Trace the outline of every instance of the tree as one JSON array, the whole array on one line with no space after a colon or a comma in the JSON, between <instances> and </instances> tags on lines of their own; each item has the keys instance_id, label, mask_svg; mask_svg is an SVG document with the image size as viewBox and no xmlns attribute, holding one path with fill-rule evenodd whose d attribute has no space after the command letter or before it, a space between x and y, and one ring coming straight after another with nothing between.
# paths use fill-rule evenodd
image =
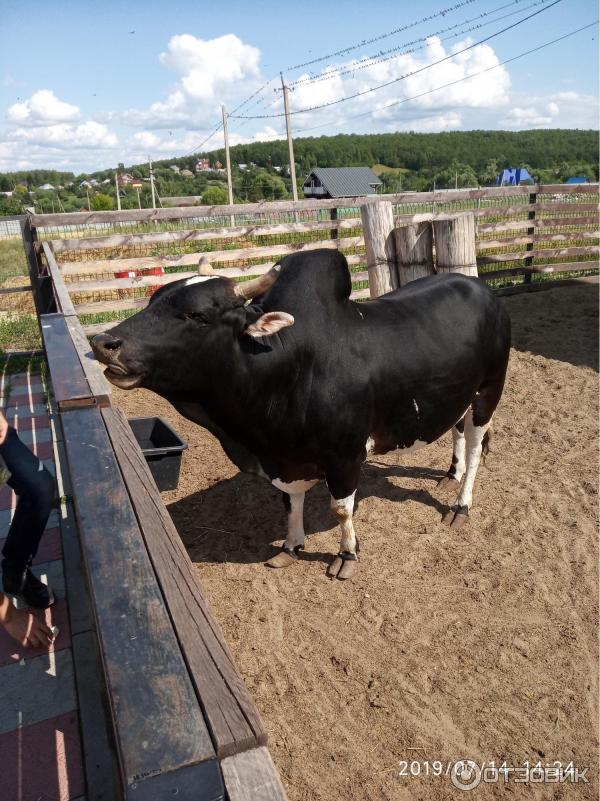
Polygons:
<instances>
[{"instance_id":1,"label":"tree","mask_svg":"<svg viewBox=\"0 0 600 801\"><path fill-rule=\"evenodd\" d=\"M209 186L205 191L202 197L202 204L211 206L216 205L224 205L228 203L228 195L227 190L220 186Z\"/></svg>"},{"instance_id":2,"label":"tree","mask_svg":"<svg viewBox=\"0 0 600 801\"><path fill-rule=\"evenodd\" d=\"M113 198L111 196L101 193L95 195L91 200L91 203L93 210L98 211L112 210L114 206Z\"/></svg>"}]
</instances>

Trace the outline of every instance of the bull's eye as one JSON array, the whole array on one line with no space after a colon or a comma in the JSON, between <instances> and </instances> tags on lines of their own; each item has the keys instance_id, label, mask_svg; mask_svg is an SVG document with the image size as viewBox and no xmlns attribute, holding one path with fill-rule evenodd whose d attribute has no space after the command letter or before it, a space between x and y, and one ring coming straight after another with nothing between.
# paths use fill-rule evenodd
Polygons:
<instances>
[{"instance_id":1,"label":"bull's eye","mask_svg":"<svg viewBox=\"0 0 600 801\"><path fill-rule=\"evenodd\" d=\"M192 320L199 323L206 323L208 322L206 318L202 313L194 312L188 312L183 314L186 319Z\"/></svg>"}]
</instances>

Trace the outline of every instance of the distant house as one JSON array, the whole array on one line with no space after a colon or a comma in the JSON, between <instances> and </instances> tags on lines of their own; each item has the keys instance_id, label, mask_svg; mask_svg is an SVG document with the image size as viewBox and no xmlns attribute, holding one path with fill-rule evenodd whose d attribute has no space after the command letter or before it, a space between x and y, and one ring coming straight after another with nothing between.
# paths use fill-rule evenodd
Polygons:
<instances>
[{"instance_id":1,"label":"distant house","mask_svg":"<svg viewBox=\"0 0 600 801\"><path fill-rule=\"evenodd\" d=\"M133 183L135 179L131 174L127 173L120 173L117 177L119 186L127 186Z\"/></svg>"},{"instance_id":2,"label":"distant house","mask_svg":"<svg viewBox=\"0 0 600 801\"><path fill-rule=\"evenodd\" d=\"M589 179L585 176L574 176L568 178L565 183L568 184L585 184L589 183Z\"/></svg>"},{"instance_id":3,"label":"distant house","mask_svg":"<svg viewBox=\"0 0 600 801\"><path fill-rule=\"evenodd\" d=\"M215 168L216 170L220 170L224 167L223 166L221 162L217 160L215 163Z\"/></svg>"},{"instance_id":4,"label":"distant house","mask_svg":"<svg viewBox=\"0 0 600 801\"><path fill-rule=\"evenodd\" d=\"M191 171L187 169L184 169L180 171L180 175L184 177L194 177L194 173Z\"/></svg>"},{"instance_id":5,"label":"distant house","mask_svg":"<svg viewBox=\"0 0 600 801\"><path fill-rule=\"evenodd\" d=\"M237 165L240 171L246 171L248 167L249 166L245 163L240 163Z\"/></svg>"},{"instance_id":6,"label":"distant house","mask_svg":"<svg viewBox=\"0 0 600 801\"><path fill-rule=\"evenodd\" d=\"M180 169L178 165L172 164L174 165L170 165L170 169L176 173L177 174L181 173L180 172Z\"/></svg>"},{"instance_id":7,"label":"distant house","mask_svg":"<svg viewBox=\"0 0 600 801\"><path fill-rule=\"evenodd\" d=\"M535 179L531 175L526 168L509 168L503 169L496 179L496 186L517 186L528 182L535 183Z\"/></svg>"},{"instance_id":8,"label":"distant house","mask_svg":"<svg viewBox=\"0 0 600 801\"><path fill-rule=\"evenodd\" d=\"M345 167L341 168L314 168L302 184L305 197L335 198L340 197L353 197L376 194L377 188L383 184L369 167Z\"/></svg>"},{"instance_id":9,"label":"distant house","mask_svg":"<svg viewBox=\"0 0 600 801\"><path fill-rule=\"evenodd\" d=\"M93 186L92 185L89 180L84 180L79 184L79 188L90 188Z\"/></svg>"},{"instance_id":10,"label":"distant house","mask_svg":"<svg viewBox=\"0 0 600 801\"><path fill-rule=\"evenodd\" d=\"M210 164L208 158L202 158L198 159L195 165L195 172L203 172L210 171Z\"/></svg>"},{"instance_id":11,"label":"distant house","mask_svg":"<svg viewBox=\"0 0 600 801\"><path fill-rule=\"evenodd\" d=\"M53 185L49 183L45 183L39 187L40 190L51 191L55 190Z\"/></svg>"}]
</instances>

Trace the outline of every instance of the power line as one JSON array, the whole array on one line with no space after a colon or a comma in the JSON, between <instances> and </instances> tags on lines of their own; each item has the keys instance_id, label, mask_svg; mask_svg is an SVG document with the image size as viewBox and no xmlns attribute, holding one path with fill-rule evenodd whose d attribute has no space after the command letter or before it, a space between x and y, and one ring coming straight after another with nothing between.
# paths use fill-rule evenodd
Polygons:
<instances>
[{"instance_id":1,"label":"power line","mask_svg":"<svg viewBox=\"0 0 600 801\"><path fill-rule=\"evenodd\" d=\"M182 156L176 158L185 158L199 151L203 146L207 142L217 133L224 127L222 122L217 125L217 126L198 146L194 147L191 151L187 153Z\"/></svg>"},{"instance_id":2,"label":"power line","mask_svg":"<svg viewBox=\"0 0 600 801\"><path fill-rule=\"evenodd\" d=\"M342 98L313 106L290 111L290 114L299 114L326 108L373 92L392 85L454 58L506 32L515 28L538 15L545 12L564 0L555 0L549 5L502 29L443 58L391 80L365 90L360 91ZM285 116L282 112L268 115L236 115L235 119L270 119Z\"/></svg>"},{"instance_id":3,"label":"power line","mask_svg":"<svg viewBox=\"0 0 600 801\"><path fill-rule=\"evenodd\" d=\"M303 62L299 64L288 67L285 71L291 71L336 57L343 55L365 46L392 36L445 15L471 4L476 0L464 0L450 7L441 10L433 14L416 21L395 29L386 33L336 51L314 59Z\"/></svg>"},{"instance_id":4,"label":"power line","mask_svg":"<svg viewBox=\"0 0 600 801\"><path fill-rule=\"evenodd\" d=\"M410 97L401 99L356 115L348 117L344 120L336 122L339 126L353 120L370 116L375 111L380 111L415 100L428 95L499 68L508 64L566 39L598 24L598 20L595 21L572 31L562 36L526 51L497 64L434 88ZM331 122L326 123L301 129L296 132L299 134L325 127L331 127Z\"/></svg>"},{"instance_id":5,"label":"power line","mask_svg":"<svg viewBox=\"0 0 600 801\"><path fill-rule=\"evenodd\" d=\"M321 82L336 77L354 73L372 66L389 61L402 55L408 55L422 49L422 44L419 48L412 46L422 43L426 43L429 38L443 34L489 16L497 12L521 2L523 0L512 0L510 2L471 18L428 34L370 57L366 56L354 62L350 62L335 69L314 77L306 77L290 82L290 88L311 83ZM463 29L441 39L442 42L448 41L520 13L525 10L545 4L549 0L535 0L537 1L490 20Z\"/></svg>"}]
</instances>

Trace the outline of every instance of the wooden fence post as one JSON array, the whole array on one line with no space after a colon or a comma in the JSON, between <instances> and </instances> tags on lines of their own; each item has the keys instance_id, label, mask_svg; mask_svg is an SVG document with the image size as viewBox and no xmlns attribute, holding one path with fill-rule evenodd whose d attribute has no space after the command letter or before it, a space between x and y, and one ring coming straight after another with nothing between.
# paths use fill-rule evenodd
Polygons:
<instances>
[{"instance_id":1,"label":"wooden fence post","mask_svg":"<svg viewBox=\"0 0 600 801\"><path fill-rule=\"evenodd\" d=\"M435 241L437 272L445 272L460 273L474 277L478 276L476 256L475 229L475 219L472 212L468 212L446 219L433 220Z\"/></svg>"},{"instance_id":2,"label":"wooden fence post","mask_svg":"<svg viewBox=\"0 0 600 801\"><path fill-rule=\"evenodd\" d=\"M433 258L433 229L430 221L418 223L402 225L395 228L395 234L397 261L397 268L400 286L404 285L413 280L434 274L435 270Z\"/></svg>"},{"instance_id":3,"label":"wooden fence post","mask_svg":"<svg viewBox=\"0 0 600 801\"><path fill-rule=\"evenodd\" d=\"M369 279L370 298L374 298L397 288L399 284L396 266L396 252L394 230L394 222L392 206L389 201L375 201L361 206L361 216L364 235Z\"/></svg>"}]
</instances>

